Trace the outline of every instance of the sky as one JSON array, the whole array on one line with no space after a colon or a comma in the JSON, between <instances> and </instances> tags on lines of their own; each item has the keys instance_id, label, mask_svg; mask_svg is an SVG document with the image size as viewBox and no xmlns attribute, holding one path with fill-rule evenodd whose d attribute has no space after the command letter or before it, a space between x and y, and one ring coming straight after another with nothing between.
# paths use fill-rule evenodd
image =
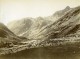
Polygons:
<instances>
[{"instance_id":1,"label":"sky","mask_svg":"<svg viewBox=\"0 0 80 59\"><path fill-rule=\"evenodd\" d=\"M28 17L33 17L33 18L41 16L44 17L52 15L53 13L57 11L65 8L66 6L75 7L80 5L80 0L0 0L0 22L4 22L2 23L6 24L11 21L20 19Z\"/></svg>"}]
</instances>

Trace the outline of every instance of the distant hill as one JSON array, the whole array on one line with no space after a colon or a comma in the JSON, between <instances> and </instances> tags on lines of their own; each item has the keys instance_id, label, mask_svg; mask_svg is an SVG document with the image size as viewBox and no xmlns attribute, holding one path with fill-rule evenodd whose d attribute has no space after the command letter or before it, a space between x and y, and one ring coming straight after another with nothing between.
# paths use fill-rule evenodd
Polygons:
<instances>
[{"instance_id":1,"label":"distant hill","mask_svg":"<svg viewBox=\"0 0 80 59\"><path fill-rule=\"evenodd\" d=\"M8 28L17 35L22 34L22 33L28 31L26 30L30 30L29 29L32 25L33 21L30 19L34 19L32 18L28 18L26 19L25 17L24 19L18 20L13 21L8 24Z\"/></svg>"}]
</instances>

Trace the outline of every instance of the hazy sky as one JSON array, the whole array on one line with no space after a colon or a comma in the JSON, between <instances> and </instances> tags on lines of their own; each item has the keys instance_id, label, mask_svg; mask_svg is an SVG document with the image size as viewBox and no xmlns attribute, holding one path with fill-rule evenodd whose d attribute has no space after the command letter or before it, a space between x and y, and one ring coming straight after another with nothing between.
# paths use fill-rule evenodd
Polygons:
<instances>
[{"instance_id":1,"label":"hazy sky","mask_svg":"<svg viewBox=\"0 0 80 59\"><path fill-rule=\"evenodd\" d=\"M5 23L9 22L10 21L23 18L27 17L31 17L35 18L33 17L44 16L42 17L52 15L55 11L63 9L67 6L74 7L79 6L80 4L80 0L0 0L0 21L1 21Z\"/></svg>"}]
</instances>

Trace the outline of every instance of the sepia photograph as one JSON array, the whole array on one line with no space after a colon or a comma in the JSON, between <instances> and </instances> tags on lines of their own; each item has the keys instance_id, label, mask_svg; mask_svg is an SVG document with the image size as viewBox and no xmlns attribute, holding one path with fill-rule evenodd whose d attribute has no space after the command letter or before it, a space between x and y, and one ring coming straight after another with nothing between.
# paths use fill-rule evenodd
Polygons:
<instances>
[{"instance_id":1,"label":"sepia photograph","mask_svg":"<svg viewBox=\"0 0 80 59\"><path fill-rule=\"evenodd\" d=\"M0 59L80 59L80 0L0 0Z\"/></svg>"}]
</instances>

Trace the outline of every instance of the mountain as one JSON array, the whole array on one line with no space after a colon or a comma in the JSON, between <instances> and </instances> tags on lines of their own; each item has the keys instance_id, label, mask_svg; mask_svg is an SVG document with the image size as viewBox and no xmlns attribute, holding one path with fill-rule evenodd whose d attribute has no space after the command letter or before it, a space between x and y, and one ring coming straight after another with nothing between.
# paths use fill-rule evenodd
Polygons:
<instances>
[{"instance_id":1,"label":"mountain","mask_svg":"<svg viewBox=\"0 0 80 59\"><path fill-rule=\"evenodd\" d=\"M42 17L38 17L36 18L26 18L19 20L13 21L9 23L8 23L7 27L13 32L17 35L20 36L28 37L29 36L32 34L36 34L34 33L37 32L44 26L51 22L52 21L46 20ZM16 25L16 26L15 27L15 25Z\"/></svg>"},{"instance_id":2,"label":"mountain","mask_svg":"<svg viewBox=\"0 0 80 59\"><path fill-rule=\"evenodd\" d=\"M8 24L8 28L17 35L22 34L22 33L28 31L26 30L30 30L28 29L32 26L32 22L34 21L30 20L33 18L23 18L25 19L17 20L13 21ZM16 25L16 26L15 27L15 25Z\"/></svg>"},{"instance_id":3,"label":"mountain","mask_svg":"<svg viewBox=\"0 0 80 59\"><path fill-rule=\"evenodd\" d=\"M46 32L48 32L49 31L50 33L51 31L50 31L46 27L50 26L53 23L66 14L67 12L70 11L72 8L70 8L68 5L65 9L56 12L53 15L47 17L42 18L42 20L44 20L44 22L48 22L46 25L41 28L40 28L38 30L34 29L35 27L30 29L32 30L31 34L30 33L28 37L29 39L40 39L40 38L44 37L45 33L47 35L47 33ZM27 36L25 32L22 36L25 36L26 37ZM39 20L38 22L42 21L39 18L37 20ZM46 31L44 33L41 32L41 31ZM38 25L35 22L36 26ZM43 33L41 35L38 34ZM49 20L51 21L49 22ZM45 28L45 30L43 30ZM55 21L54 21L55 20ZM39 24L39 23L38 23ZM39 27L39 26L38 26ZM34 30L33 29L34 29ZM47 30L48 30L48 31ZM29 31L30 32L30 31ZM43 35L42 35L43 34ZM39 35L39 36L38 35Z\"/></svg>"},{"instance_id":4,"label":"mountain","mask_svg":"<svg viewBox=\"0 0 80 59\"><path fill-rule=\"evenodd\" d=\"M47 26L41 29L40 32L35 35L35 36L33 37L38 39L39 37L44 38L45 37L46 38L50 38L48 39L59 37L63 37L67 35L72 34L72 32L76 33L74 32L79 31L75 29L79 29L80 19L80 6L77 7L76 7L70 10L64 15L55 22L54 22L51 24L50 24Z\"/></svg>"},{"instance_id":5,"label":"mountain","mask_svg":"<svg viewBox=\"0 0 80 59\"><path fill-rule=\"evenodd\" d=\"M38 33L41 29L54 22L55 19L55 21L64 15L67 11L71 10L72 9L68 6L64 9L56 12L52 15L47 17L43 17L31 18L26 18L19 20L13 21L9 23L7 24L9 25L7 25L10 30L16 34L16 35L25 37L29 39L33 39L33 36L37 34L35 33Z\"/></svg>"}]
</instances>

